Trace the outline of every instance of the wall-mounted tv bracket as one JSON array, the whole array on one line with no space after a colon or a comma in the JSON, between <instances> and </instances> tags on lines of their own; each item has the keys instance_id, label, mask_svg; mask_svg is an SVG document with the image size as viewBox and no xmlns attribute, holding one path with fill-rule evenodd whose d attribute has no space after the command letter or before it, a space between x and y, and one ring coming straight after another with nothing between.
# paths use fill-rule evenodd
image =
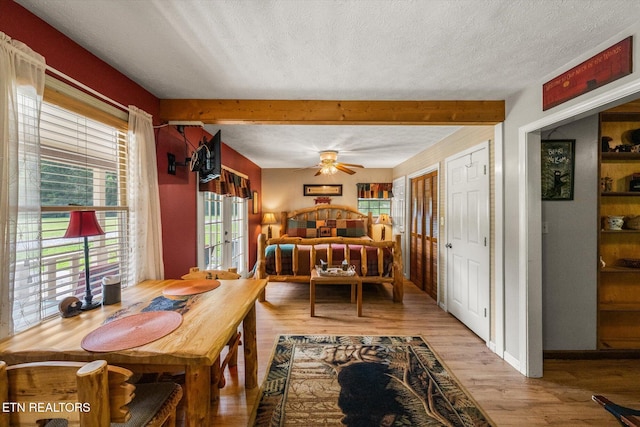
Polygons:
<instances>
[{"instance_id":1,"label":"wall-mounted tv bracket","mask_svg":"<svg viewBox=\"0 0 640 427\"><path fill-rule=\"evenodd\" d=\"M168 161L168 174L172 175L176 175L176 166L183 166L181 167L188 166L190 163L191 159L190 157L186 157L184 162L182 163L176 162L176 156L172 153L167 153Z\"/></svg>"},{"instance_id":2,"label":"wall-mounted tv bracket","mask_svg":"<svg viewBox=\"0 0 640 427\"><path fill-rule=\"evenodd\" d=\"M200 122L192 121L169 121L167 125L171 125L175 126L177 131L182 135L185 140L185 142L189 145L184 132L184 127L204 127L204 123ZM176 175L176 166L180 166L184 167L189 165L191 161L191 157L185 157L185 161L182 163L176 162L176 156L172 153L167 153L168 159L168 174L172 175Z\"/></svg>"}]
</instances>

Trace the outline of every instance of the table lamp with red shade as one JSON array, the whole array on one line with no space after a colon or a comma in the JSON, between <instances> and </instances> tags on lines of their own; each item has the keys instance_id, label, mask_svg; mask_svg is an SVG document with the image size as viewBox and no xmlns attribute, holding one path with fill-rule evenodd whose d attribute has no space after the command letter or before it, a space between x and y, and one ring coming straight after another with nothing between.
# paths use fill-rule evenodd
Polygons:
<instances>
[{"instance_id":1,"label":"table lamp with red shade","mask_svg":"<svg viewBox=\"0 0 640 427\"><path fill-rule=\"evenodd\" d=\"M84 255L85 277L85 294L84 301L81 308L83 311L94 309L100 306L101 302L92 302L93 298L90 283L89 258L89 254L88 237L105 234L97 220L95 210L79 210L70 212L70 221L67 229L64 238L71 238L84 237Z\"/></svg>"}]
</instances>

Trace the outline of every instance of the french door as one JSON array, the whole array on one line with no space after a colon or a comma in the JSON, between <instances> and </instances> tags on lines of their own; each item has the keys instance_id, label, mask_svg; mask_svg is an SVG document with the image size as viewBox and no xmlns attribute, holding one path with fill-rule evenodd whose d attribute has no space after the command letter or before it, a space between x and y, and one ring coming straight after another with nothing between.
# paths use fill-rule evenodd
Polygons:
<instances>
[{"instance_id":1,"label":"french door","mask_svg":"<svg viewBox=\"0 0 640 427\"><path fill-rule=\"evenodd\" d=\"M236 268L238 273L242 274L247 271L247 232L248 228L247 213L247 200L236 197L223 196L210 192L202 192L202 209L200 209L200 221L201 229L199 243L199 264L205 269L221 269Z\"/></svg>"}]
</instances>

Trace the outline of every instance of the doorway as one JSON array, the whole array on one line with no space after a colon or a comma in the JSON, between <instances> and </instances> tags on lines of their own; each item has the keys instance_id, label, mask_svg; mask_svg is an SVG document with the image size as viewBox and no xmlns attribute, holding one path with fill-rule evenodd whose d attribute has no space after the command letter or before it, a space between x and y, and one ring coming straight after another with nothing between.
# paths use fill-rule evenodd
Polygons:
<instances>
[{"instance_id":1,"label":"doorway","mask_svg":"<svg viewBox=\"0 0 640 427\"><path fill-rule=\"evenodd\" d=\"M438 276L437 272L438 262L438 236L439 232L438 223L438 171L436 170L410 179L411 190L410 221L410 280L418 287L424 291L436 301L438 296Z\"/></svg>"},{"instance_id":2,"label":"doorway","mask_svg":"<svg viewBox=\"0 0 640 427\"><path fill-rule=\"evenodd\" d=\"M200 192L199 202L202 207L199 211L199 227L201 231L198 234L199 240L199 259L203 260L199 265L205 269L222 270L233 268L240 274L244 274L247 270L246 259L246 249L248 245L248 208L247 199L225 196L210 192Z\"/></svg>"}]
</instances>

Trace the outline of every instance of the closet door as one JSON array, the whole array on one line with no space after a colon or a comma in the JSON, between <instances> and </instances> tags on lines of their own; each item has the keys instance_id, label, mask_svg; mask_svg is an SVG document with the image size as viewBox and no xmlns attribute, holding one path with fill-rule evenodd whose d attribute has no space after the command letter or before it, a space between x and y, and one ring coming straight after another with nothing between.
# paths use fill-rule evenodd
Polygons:
<instances>
[{"instance_id":1,"label":"closet door","mask_svg":"<svg viewBox=\"0 0 640 427\"><path fill-rule=\"evenodd\" d=\"M436 171L411 179L411 215L410 280L418 287L426 292L433 298L437 300L437 248L438 226L438 210L437 171Z\"/></svg>"},{"instance_id":2,"label":"closet door","mask_svg":"<svg viewBox=\"0 0 640 427\"><path fill-rule=\"evenodd\" d=\"M411 180L411 229L410 233L411 237L410 260L410 280L421 289L424 289L424 267L423 262L425 245L424 230L424 179L419 177Z\"/></svg>"}]
</instances>

